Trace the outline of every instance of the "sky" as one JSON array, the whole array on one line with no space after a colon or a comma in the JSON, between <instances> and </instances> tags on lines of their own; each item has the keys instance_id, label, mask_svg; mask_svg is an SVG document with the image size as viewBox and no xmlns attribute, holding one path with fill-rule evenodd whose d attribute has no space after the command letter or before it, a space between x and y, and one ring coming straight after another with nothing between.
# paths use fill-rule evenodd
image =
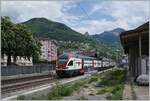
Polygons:
<instances>
[{"instance_id":1,"label":"sky","mask_svg":"<svg viewBox=\"0 0 150 101\"><path fill-rule=\"evenodd\" d=\"M90 32L88 33L92 35L102 33L102 32L111 30L118 27L127 30L133 29L141 25L149 20L149 1L133 1L135 0L129 1L119 1L113 0L115 1L107 0L109 1L103 0L67 0L61 1L57 0L53 0L51 1L2 1L1 4L1 12L2 16L9 16L14 23L18 23L26 21L32 18L39 18L43 17L53 21L59 22L63 23L72 28L72 29L84 34L86 32Z\"/></svg>"}]
</instances>

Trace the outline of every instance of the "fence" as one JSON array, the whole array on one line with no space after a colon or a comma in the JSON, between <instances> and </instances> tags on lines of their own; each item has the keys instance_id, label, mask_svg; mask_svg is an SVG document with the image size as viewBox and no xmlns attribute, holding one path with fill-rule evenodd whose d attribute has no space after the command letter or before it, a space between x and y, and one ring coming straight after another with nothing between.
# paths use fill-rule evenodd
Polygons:
<instances>
[{"instance_id":1,"label":"fence","mask_svg":"<svg viewBox=\"0 0 150 101\"><path fill-rule=\"evenodd\" d=\"M41 65L27 66L2 66L1 69L1 76L9 76L14 75L25 74L40 73L47 71L50 71L55 70L55 65L48 65L44 64L46 65Z\"/></svg>"}]
</instances>

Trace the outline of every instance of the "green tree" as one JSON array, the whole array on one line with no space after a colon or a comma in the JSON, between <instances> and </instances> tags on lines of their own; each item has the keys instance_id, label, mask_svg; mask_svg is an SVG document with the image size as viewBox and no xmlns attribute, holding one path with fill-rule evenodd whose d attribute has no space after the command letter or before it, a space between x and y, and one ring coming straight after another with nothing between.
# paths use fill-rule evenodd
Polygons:
<instances>
[{"instance_id":1,"label":"green tree","mask_svg":"<svg viewBox=\"0 0 150 101\"><path fill-rule=\"evenodd\" d=\"M15 43L14 44L15 33L13 31L14 24L10 21L9 17L2 17L1 20L1 27L2 25L1 30L2 28L1 33L1 51L2 55L5 54L8 56L7 60L7 64L10 64L11 62L11 54L13 54L14 47Z\"/></svg>"},{"instance_id":2,"label":"green tree","mask_svg":"<svg viewBox=\"0 0 150 101\"><path fill-rule=\"evenodd\" d=\"M2 31L1 35L2 39L2 55L5 54L6 54L8 58L7 59L7 65L11 65L11 56L15 57L14 58L14 62L15 61L17 56L25 57L29 58L30 57L34 57L38 58L38 57L40 53L40 42L37 40L33 38L32 34L25 25L19 24L14 24L11 22L9 17L3 17L1 18L2 24L1 22L2 26Z\"/></svg>"}]
</instances>

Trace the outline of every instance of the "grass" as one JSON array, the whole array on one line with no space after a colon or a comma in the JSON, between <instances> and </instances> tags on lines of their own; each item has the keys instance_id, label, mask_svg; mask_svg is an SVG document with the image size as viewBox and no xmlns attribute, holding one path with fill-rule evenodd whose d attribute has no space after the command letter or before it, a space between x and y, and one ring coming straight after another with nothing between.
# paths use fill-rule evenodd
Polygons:
<instances>
[{"instance_id":1,"label":"grass","mask_svg":"<svg viewBox=\"0 0 150 101\"><path fill-rule=\"evenodd\" d=\"M103 89L98 90L96 94L99 94L97 95L102 94L106 93L106 89L105 88Z\"/></svg>"},{"instance_id":2,"label":"grass","mask_svg":"<svg viewBox=\"0 0 150 101\"><path fill-rule=\"evenodd\" d=\"M68 96L72 94L74 90L75 91L80 89L80 87L85 83L81 82L76 83L71 85L58 85L51 90L52 91L48 93L47 99L50 100L62 99L64 96Z\"/></svg>"},{"instance_id":3,"label":"grass","mask_svg":"<svg viewBox=\"0 0 150 101\"><path fill-rule=\"evenodd\" d=\"M40 96L30 98L33 100L45 100L44 97L46 96L42 95Z\"/></svg>"},{"instance_id":4,"label":"grass","mask_svg":"<svg viewBox=\"0 0 150 101\"><path fill-rule=\"evenodd\" d=\"M126 70L122 70L116 69L118 70L109 71L104 74L101 78L101 80L97 82L96 87L101 87L103 88L101 88L102 89L97 90L97 94L103 94L107 92L107 93L111 93L109 94L111 95L107 96L107 99L112 100L121 100L122 98L123 91L124 85L124 83L126 79L126 75L127 71ZM105 86L103 87L102 86Z\"/></svg>"},{"instance_id":5,"label":"grass","mask_svg":"<svg viewBox=\"0 0 150 101\"><path fill-rule=\"evenodd\" d=\"M103 94L107 92L111 93L114 89L114 87L104 87L102 88L97 90L97 94Z\"/></svg>"},{"instance_id":6,"label":"grass","mask_svg":"<svg viewBox=\"0 0 150 101\"><path fill-rule=\"evenodd\" d=\"M73 92L74 88L74 87L71 86L59 85L55 87L54 87L50 93L48 93L48 100L62 99L63 96L68 96Z\"/></svg>"},{"instance_id":7,"label":"grass","mask_svg":"<svg viewBox=\"0 0 150 101\"><path fill-rule=\"evenodd\" d=\"M115 86L111 93L111 95L107 96L107 99L112 100L122 100L123 89L124 87L123 86L125 85L121 84L116 86Z\"/></svg>"},{"instance_id":8,"label":"grass","mask_svg":"<svg viewBox=\"0 0 150 101\"><path fill-rule=\"evenodd\" d=\"M99 79L97 77L93 77L89 79L88 83L91 83L97 81Z\"/></svg>"},{"instance_id":9,"label":"grass","mask_svg":"<svg viewBox=\"0 0 150 101\"><path fill-rule=\"evenodd\" d=\"M57 83L56 82L56 86L52 88L50 92L46 95L38 96L34 96L30 99L35 100L58 100L63 98L63 97L71 95L73 92L79 90L81 86L82 87L85 83L85 81L81 81L76 83L70 84L61 85ZM21 96L17 97L17 100L28 100L24 97L26 96Z\"/></svg>"},{"instance_id":10,"label":"grass","mask_svg":"<svg viewBox=\"0 0 150 101\"><path fill-rule=\"evenodd\" d=\"M97 86L104 85L106 86L110 86L114 85L119 84L125 81L126 77L126 71L124 70L117 70L113 71L110 71L106 73L102 78L101 76L101 82L100 80L97 84Z\"/></svg>"},{"instance_id":11,"label":"grass","mask_svg":"<svg viewBox=\"0 0 150 101\"><path fill-rule=\"evenodd\" d=\"M82 96L78 99L81 100L89 100L84 96Z\"/></svg>"},{"instance_id":12,"label":"grass","mask_svg":"<svg viewBox=\"0 0 150 101\"><path fill-rule=\"evenodd\" d=\"M68 96L69 96L75 91L79 91L79 90L81 87L88 88L90 83L96 82L93 84L97 83L96 84L97 94L101 94L108 93L111 95L107 96L107 99L112 100L120 100L122 99L122 95L124 86L124 82L126 78L126 71L124 70L110 70L112 71L107 71L103 73L99 74L97 74L89 79L88 81L85 80L76 82L76 83L61 85L58 82L55 87L53 87L47 95L37 96L32 97L32 100L56 100L63 99L63 97ZM24 100L26 99L25 96L21 96L17 97L17 100ZM82 100L86 100L88 99L83 96L82 96L78 99ZM101 89L98 88L100 87Z\"/></svg>"},{"instance_id":13,"label":"grass","mask_svg":"<svg viewBox=\"0 0 150 101\"><path fill-rule=\"evenodd\" d=\"M17 100L25 100L26 99L24 95L21 95L17 97Z\"/></svg>"},{"instance_id":14,"label":"grass","mask_svg":"<svg viewBox=\"0 0 150 101\"><path fill-rule=\"evenodd\" d=\"M86 84L82 87L87 88L90 86Z\"/></svg>"}]
</instances>

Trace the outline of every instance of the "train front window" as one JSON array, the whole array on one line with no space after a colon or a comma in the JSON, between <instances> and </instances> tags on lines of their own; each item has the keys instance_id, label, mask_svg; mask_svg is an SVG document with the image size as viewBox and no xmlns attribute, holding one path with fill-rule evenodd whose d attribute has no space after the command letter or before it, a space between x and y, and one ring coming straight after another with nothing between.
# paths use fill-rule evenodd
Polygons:
<instances>
[{"instance_id":1,"label":"train front window","mask_svg":"<svg viewBox=\"0 0 150 101\"><path fill-rule=\"evenodd\" d=\"M68 59L68 55L64 54L60 56L59 55L59 59Z\"/></svg>"},{"instance_id":2,"label":"train front window","mask_svg":"<svg viewBox=\"0 0 150 101\"><path fill-rule=\"evenodd\" d=\"M66 54L61 55L59 57L58 64L65 64L66 63L68 59L68 55Z\"/></svg>"},{"instance_id":3,"label":"train front window","mask_svg":"<svg viewBox=\"0 0 150 101\"><path fill-rule=\"evenodd\" d=\"M73 61L70 61L68 65L68 66L72 66L73 65Z\"/></svg>"},{"instance_id":4,"label":"train front window","mask_svg":"<svg viewBox=\"0 0 150 101\"><path fill-rule=\"evenodd\" d=\"M58 64L65 64L66 60L67 59L59 59L58 62Z\"/></svg>"}]
</instances>

